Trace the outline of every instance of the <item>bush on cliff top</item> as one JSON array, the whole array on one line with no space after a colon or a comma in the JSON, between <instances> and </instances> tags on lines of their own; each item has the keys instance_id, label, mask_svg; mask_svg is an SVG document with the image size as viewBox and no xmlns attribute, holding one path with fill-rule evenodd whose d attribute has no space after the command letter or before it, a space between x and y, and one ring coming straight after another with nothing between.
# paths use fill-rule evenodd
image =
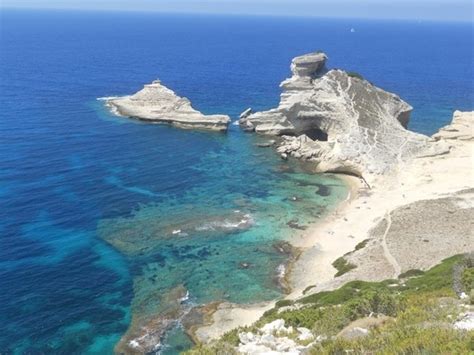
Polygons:
<instances>
[{"instance_id":1,"label":"bush on cliff top","mask_svg":"<svg viewBox=\"0 0 474 355\"><path fill-rule=\"evenodd\" d=\"M298 309L279 311L278 307L266 312L254 326L232 330L217 342L207 346L200 346L188 352L188 355L222 354L238 344L238 333L244 331L253 331L276 319L284 319L287 326L310 328L316 336L322 334L332 338L317 344L311 350L311 354L335 354L344 353L349 350L353 353L408 353L412 354L431 353L469 353L474 351L471 333L454 330L449 325L459 310L458 302L453 287L453 268L463 262L463 256L455 256L445 260L440 264L416 277L405 280L389 280L378 282L352 281L335 290L316 293L302 298L296 301L302 308ZM334 336L354 320L368 316L370 314L381 314L392 317L393 321L388 321L370 331L370 336L349 340ZM466 287L472 286L473 267L464 268L462 279L466 281Z\"/></svg>"},{"instance_id":2,"label":"bush on cliff top","mask_svg":"<svg viewBox=\"0 0 474 355\"><path fill-rule=\"evenodd\" d=\"M356 72L352 71L351 71L347 72L347 74L348 76L353 78L357 78L361 80L364 80L364 77L360 74Z\"/></svg>"}]
</instances>

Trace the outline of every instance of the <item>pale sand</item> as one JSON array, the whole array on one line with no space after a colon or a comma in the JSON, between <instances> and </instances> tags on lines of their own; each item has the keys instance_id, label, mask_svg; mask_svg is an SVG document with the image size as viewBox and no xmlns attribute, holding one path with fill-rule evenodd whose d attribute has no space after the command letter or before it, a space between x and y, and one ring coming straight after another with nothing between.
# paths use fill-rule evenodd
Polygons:
<instances>
[{"instance_id":1,"label":"pale sand","mask_svg":"<svg viewBox=\"0 0 474 355\"><path fill-rule=\"evenodd\" d=\"M379 248L378 256L385 260L376 264L378 269L370 271L361 267L357 272L351 272L338 278L334 278L336 270L332 265L334 260L354 250L355 245L371 237L371 229L386 217L389 229L390 213L397 208L417 201L434 199L450 196L460 191L474 188L474 155L473 124L467 129L471 138L446 141L452 146L448 154L431 157L418 158L410 162L399 165L391 175L380 177L372 181L370 190L358 178L344 177L350 187L350 197L320 223L301 234L297 234L291 242L294 246L304 248L303 252L291 269L289 280L293 291L287 298L292 299L300 297L308 286L314 286L309 292L333 289L348 281L355 279L364 279L371 280L374 272L381 278L396 277L402 270L388 249L384 239L373 241L373 248ZM205 342L217 338L229 330L238 326L250 325L260 318L264 312L273 306L274 302L258 305L240 306L227 304L212 315L214 323L200 328L196 332L197 338ZM436 257L424 261L423 265L432 266L438 263L453 250L466 249L464 244L453 249L446 250L446 256L439 252ZM469 207L474 207L474 198L472 194L463 200L463 204ZM472 241L465 252L474 250L474 238ZM392 251L397 245L391 245ZM470 122L474 122L471 114ZM448 240L451 235L445 235Z\"/></svg>"},{"instance_id":2,"label":"pale sand","mask_svg":"<svg viewBox=\"0 0 474 355\"><path fill-rule=\"evenodd\" d=\"M201 342L206 343L211 340L219 337L228 331L240 326L249 326L258 320L264 312L274 307L274 302L263 302L263 303L244 305L238 305L230 303L221 303L212 315L212 324L201 327L194 331L193 337L197 339Z\"/></svg>"}]
</instances>

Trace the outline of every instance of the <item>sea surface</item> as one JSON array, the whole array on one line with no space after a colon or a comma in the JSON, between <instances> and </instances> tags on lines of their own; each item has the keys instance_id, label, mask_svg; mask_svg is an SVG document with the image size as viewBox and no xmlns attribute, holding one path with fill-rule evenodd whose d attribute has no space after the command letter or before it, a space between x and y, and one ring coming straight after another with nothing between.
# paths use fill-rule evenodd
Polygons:
<instances>
[{"instance_id":1,"label":"sea surface","mask_svg":"<svg viewBox=\"0 0 474 355\"><path fill-rule=\"evenodd\" d=\"M229 114L234 121L247 106L259 111L276 106L279 100L279 83L288 76L291 57L322 49L329 55L329 66L360 72L370 81L401 96L415 108L409 128L429 135L451 120L453 109L474 110L472 24L339 20L304 18L199 16L118 13L17 11L4 10L0 14L0 353L27 354L110 354L133 320L138 322L162 315L171 297L181 294L186 307L222 300L243 303L273 299L285 294L281 278L290 253L285 242L295 238L346 197L347 189L335 175L312 175L306 166L280 160L272 149L256 147L262 139L242 132L233 124L227 134L186 131L158 125L145 124L111 115L97 97L131 94L158 77L179 94L190 98L196 108L204 112ZM175 354L192 345L177 322L162 342L162 353Z\"/></svg>"}]
</instances>

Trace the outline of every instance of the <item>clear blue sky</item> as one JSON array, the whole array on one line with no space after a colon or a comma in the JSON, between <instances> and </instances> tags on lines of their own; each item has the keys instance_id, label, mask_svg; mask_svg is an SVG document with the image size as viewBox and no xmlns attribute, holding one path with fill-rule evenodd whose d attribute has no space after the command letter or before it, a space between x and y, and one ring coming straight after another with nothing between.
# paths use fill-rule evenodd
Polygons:
<instances>
[{"instance_id":1,"label":"clear blue sky","mask_svg":"<svg viewBox=\"0 0 474 355\"><path fill-rule=\"evenodd\" d=\"M335 17L372 18L381 19L393 18L400 19L462 21L473 21L473 0L0 0L0 7L9 8L71 9L92 10L147 11L182 13L242 14Z\"/></svg>"}]
</instances>

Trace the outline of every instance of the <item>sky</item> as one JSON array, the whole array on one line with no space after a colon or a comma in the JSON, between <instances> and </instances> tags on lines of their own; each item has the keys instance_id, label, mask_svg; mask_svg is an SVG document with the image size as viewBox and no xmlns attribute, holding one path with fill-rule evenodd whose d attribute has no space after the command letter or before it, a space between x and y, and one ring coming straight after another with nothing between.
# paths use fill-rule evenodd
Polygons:
<instances>
[{"instance_id":1,"label":"sky","mask_svg":"<svg viewBox=\"0 0 474 355\"><path fill-rule=\"evenodd\" d=\"M183 13L234 14L302 16L349 18L393 19L428 20L463 21L473 22L474 14L474 2L470 0L0 0L0 7L7 8L65 9L86 10L141 11L147 12L152 11L170 13Z\"/></svg>"}]
</instances>

